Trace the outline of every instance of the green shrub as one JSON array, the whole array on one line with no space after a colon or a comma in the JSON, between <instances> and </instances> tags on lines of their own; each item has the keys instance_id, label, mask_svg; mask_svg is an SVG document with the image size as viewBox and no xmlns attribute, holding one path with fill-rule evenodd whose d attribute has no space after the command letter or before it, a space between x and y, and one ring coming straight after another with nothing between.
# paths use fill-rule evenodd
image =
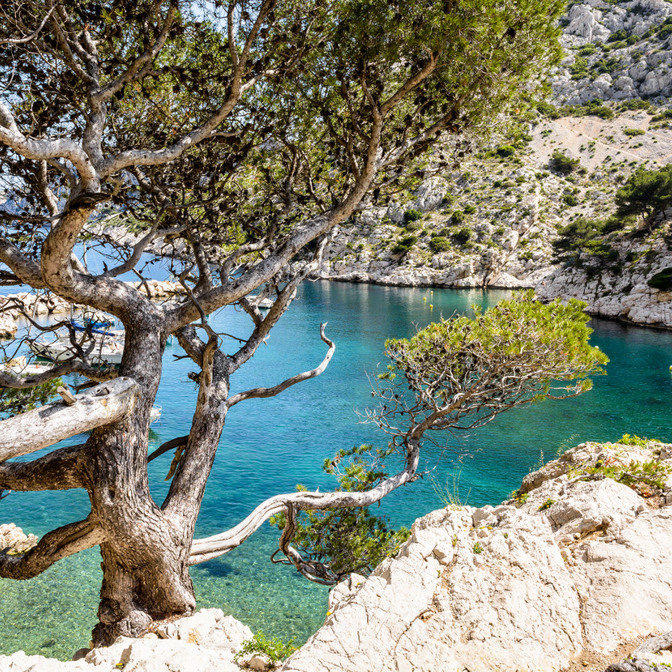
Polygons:
<instances>
[{"instance_id":1,"label":"green shrub","mask_svg":"<svg viewBox=\"0 0 672 672\"><path fill-rule=\"evenodd\" d=\"M549 498L538 507L539 512L540 511L546 510L548 509L554 504L556 500Z\"/></svg>"},{"instance_id":2,"label":"green shrub","mask_svg":"<svg viewBox=\"0 0 672 672\"><path fill-rule=\"evenodd\" d=\"M404 221L407 223L416 221L422 218L423 214L420 210L414 209L410 209L404 212Z\"/></svg>"},{"instance_id":3,"label":"green shrub","mask_svg":"<svg viewBox=\"0 0 672 672\"><path fill-rule=\"evenodd\" d=\"M451 216L451 220L452 224L457 225L463 223L465 219L465 213L459 210L457 210L453 212Z\"/></svg>"},{"instance_id":4,"label":"green shrub","mask_svg":"<svg viewBox=\"0 0 672 672\"><path fill-rule=\"evenodd\" d=\"M618 106L619 110L624 111L643 110L651 112L655 109L650 101L639 98L630 99L622 102Z\"/></svg>"},{"instance_id":5,"label":"green shrub","mask_svg":"<svg viewBox=\"0 0 672 672\"><path fill-rule=\"evenodd\" d=\"M672 109L667 109L669 110L666 110L661 113L654 116L653 117L651 121L654 122L663 121L668 119L672 119Z\"/></svg>"},{"instance_id":6,"label":"green shrub","mask_svg":"<svg viewBox=\"0 0 672 672\"><path fill-rule=\"evenodd\" d=\"M578 56L585 57L591 55L597 51L596 44L590 43L581 47L577 51Z\"/></svg>"},{"instance_id":7,"label":"green shrub","mask_svg":"<svg viewBox=\"0 0 672 672\"><path fill-rule=\"evenodd\" d=\"M633 446L642 447L646 447L646 446L650 440L645 437L640 437L636 435L625 434L615 442L619 444Z\"/></svg>"},{"instance_id":8,"label":"green shrub","mask_svg":"<svg viewBox=\"0 0 672 672\"><path fill-rule=\"evenodd\" d=\"M243 657L252 654L266 654L273 663L277 663L283 660L298 649L292 644L296 638L292 638L289 642L284 642L277 637L267 638L263 631L259 631L254 635L252 640L247 640L243 642L239 651L235 654L233 659L236 663Z\"/></svg>"},{"instance_id":9,"label":"green shrub","mask_svg":"<svg viewBox=\"0 0 672 672\"><path fill-rule=\"evenodd\" d=\"M473 204L469 204L464 207L464 213L468 215L473 214L476 212L476 208Z\"/></svg>"},{"instance_id":10,"label":"green shrub","mask_svg":"<svg viewBox=\"0 0 672 672\"><path fill-rule=\"evenodd\" d=\"M545 101L541 101L536 104L536 108L540 114L551 119L556 119L560 117L561 113L556 106L552 104Z\"/></svg>"},{"instance_id":11,"label":"green shrub","mask_svg":"<svg viewBox=\"0 0 672 672\"><path fill-rule=\"evenodd\" d=\"M504 145L497 148L496 151L497 155L503 158L511 156L515 153L515 148L510 145Z\"/></svg>"},{"instance_id":12,"label":"green shrub","mask_svg":"<svg viewBox=\"0 0 672 672\"><path fill-rule=\"evenodd\" d=\"M672 291L672 267L669 267L653 275L652 277L647 280L647 284L651 287L663 291Z\"/></svg>"},{"instance_id":13,"label":"green shrub","mask_svg":"<svg viewBox=\"0 0 672 672\"><path fill-rule=\"evenodd\" d=\"M622 130L624 134L629 137L633 137L643 135L647 132L646 131L641 129L630 128L626 128Z\"/></svg>"},{"instance_id":14,"label":"green shrub","mask_svg":"<svg viewBox=\"0 0 672 672\"><path fill-rule=\"evenodd\" d=\"M572 80L578 80L583 78L588 77L589 73L588 68L588 62L586 58L579 56L577 56L574 61L574 63L570 66L569 70Z\"/></svg>"},{"instance_id":15,"label":"green shrub","mask_svg":"<svg viewBox=\"0 0 672 672\"><path fill-rule=\"evenodd\" d=\"M596 116L605 120L613 119L615 113L601 101L594 100L580 105L561 107L561 116L567 116L571 115L578 116Z\"/></svg>"},{"instance_id":16,"label":"green shrub","mask_svg":"<svg viewBox=\"0 0 672 672\"><path fill-rule=\"evenodd\" d=\"M605 222L598 220L590 220L584 217L579 217L558 230L559 236L552 244L556 262L574 259L581 253L586 253L610 261L615 261L618 257L618 253L603 241L600 238L604 232Z\"/></svg>"},{"instance_id":17,"label":"green shrub","mask_svg":"<svg viewBox=\"0 0 672 672\"><path fill-rule=\"evenodd\" d=\"M625 40L628 38L628 34L625 29L621 29L614 32L606 39L608 43Z\"/></svg>"},{"instance_id":18,"label":"green shrub","mask_svg":"<svg viewBox=\"0 0 672 672\"><path fill-rule=\"evenodd\" d=\"M436 254L437 253L445 251L451 248L451 243L446 237L442 236L436 236L431 238L429 245L432 252Z\"/></svg>"},{"instance_id":19,"label":"green shrub","mask_svg":"<svg viewBox=\"0 0 672 672\"><path fill-rule=\"evenodd\" d=\"M622 217L630 215L650 217L672 205L672 163L658 170L648 170L642 167L632 173L624 185L616 193L615 200L618 207L617 214Z\"/></svg>"},{"instance_id":20,"label":"green shrub","mask_svg":"<svg viewBox=\"0 0 672 672\"><path fill-rule=\"evenodd\" d=\"M563 197L563 201L566 205L570 206L574 206L578 205L578 201L577 197L573 194L564 194Z\"/></svg>"},{"instance_id":21,"label":"green shrub","mask_svg":"<svg viewBox=\"0 0 672 672\"><path fill-rule=\"evenodd\" d=\"M549 167L555 172L562 175L568 175L578 168L580 163L579 159L574 159L560 150L556 149L553 153L549 162Z\"/></svg>"},{"instance_id":22,"label":"green shrub","mask_svg":"<svg viewBox=\"0 0 672 672\"><path fill-rule=\"evenodd\" d=\"M452 239L455 244L462 245L466 244L471 239L472 235L472 230L466 227L463 227L456 232L452 234Z\"/></svg>"},{"instance_id":23,"label":"green shrub","mask_svg":"<svg viewBox=\"0 0 672 672\"><path fill-rule=\"evenodd\" d=\"M476 542L473 547L473 552L476 554L480 554L482 553L484 549L481 543L480 542Z\"/></svg>"},{"instance_id":24,"label":"green shrub","mask_svg":"<svg viewBox=\"0 0 672 672\"><path fill-rule=\"evenodd\" d=\"M390 251L394 254L402 254L407 252L414 246L418 239L416 235L408 235L402 237L393 247Z\"/></svg>"}]
</instances>

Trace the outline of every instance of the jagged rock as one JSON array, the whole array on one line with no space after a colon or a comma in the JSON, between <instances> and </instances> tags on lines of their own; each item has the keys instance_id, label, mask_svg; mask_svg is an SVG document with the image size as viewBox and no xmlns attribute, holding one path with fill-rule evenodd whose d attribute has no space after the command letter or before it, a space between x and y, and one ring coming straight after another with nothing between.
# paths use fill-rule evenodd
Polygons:
<instances>
[{"instance_id":1,"label":"jagged rock","mask_svg":"<svg viewBox=\"0 0 672 672\"><path fill-rule=\"evenodd\" d=\"M13 522L6 524L0 524L0 551L4 550L11 554L17 554L26 552L36 545L38 538L33 534L24 534L21 528L17 527Z\"/></svg>"},{"instance_id":2,"label":"jagged rock","mask_svg":"<svg viewBox=\"0 0 672 672\"><path fill-rule=\"evenodd\" d=\"M672 304L669 293L649 286L646 281L657 273L672 266L672 252L663 245L662 241L650 244L647 257L643 253L637 262L615 272L606 267L597 279L590 279L591 269L583 267L558 268L539 282L534 290L542 300L550 300L557 297L567 298L571 297L586 301L588 313L600 316L619 319L633 323L654 326L672 327ZM637 254L639 246L628 246L624 242L619 249L624 259L629 254ZM649 260L655 254L655 262Z\"/></svg>"},{"instance_id":3,"label":"jagged rock","mask_svg":"<svg viewBox=\"0 0 672 672\"><path fill-rule=\"evenodd\" d=\"M411 538L396 559L384 562L366 581L338 600L333 613L319 632L281 668L284 672L318 671L401 670L460 672L467 666L472 671L535 669L561 670L581 648L581 628L578 616L579 603L547 521L523 513L510 506L488 510L487 526L474 527L474 508L436 511L415 522Z\"/></svg>"},{"instance_id":4,"label":"jagged rock","mask_svg":"<svg viewBox=\"0 0 672 672\"><path fill-rule=\"evenodd\" d=\"M672 632L668 632L663 635L658 636L648 639L636 649L627 659L612 665L604 672L668 672L672 665Z\"/></svg>"},{"instance_id":5,"label":"jagged rock","mask_svg":"<svg viewBox=\"0 0 672 672\"><path fill-rule=\"evenodd\" d=\"M124 672L220 672L240 672L240 668L232 659L244 640L252 639L252 631L231 616L225 616L219 609L205 609L192 616L157 626L157 631L139 639L120 637L112 646L90 650L79 661L63 662L38 656L27 656L21 651L9 656L0 656L0 670L6 672L117 672L122 665Z\"/></svg>"},{"instance_id":6,"label":"jagged rock","mask_svg":"<svg viewBox=\"0 0 672 672\"><path fill-rule=\"evenodd\" d=\"M585 481L588 469L605 463L626 465L634 462L661 461L661 474L671 466L672 446L651 442L644 446L612 444L582 444L525 479L526 501L476 509L465 507L436 511L415 522L412 535L396 559L386 560L365 582L357 579L337 587L325 625L281 667L282 672L428 671L462 672L532 670L539 672L563 669L584 653L609 653L628 640L672 627L672 508L656 508L666 497L646 499L635 490L611 479ZM662 494L672 490L669 475Z\"/></svg>"}]
</instances>

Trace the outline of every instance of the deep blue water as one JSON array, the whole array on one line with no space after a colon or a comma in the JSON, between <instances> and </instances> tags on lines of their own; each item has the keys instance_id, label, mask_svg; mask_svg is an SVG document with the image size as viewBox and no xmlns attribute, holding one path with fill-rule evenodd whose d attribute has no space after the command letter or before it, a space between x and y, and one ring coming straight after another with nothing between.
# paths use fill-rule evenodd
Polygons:
<instances>
[{"instance_id":1,"label":"deep blue water","mask_svg":"<svg viewBox=\"0 0 672 672\"><path fill-rule=\"evenodd\" d=\"M234 392L260 385L272 385L320 362L327 347L319 339L319 323L328 322L327 333L336 343L336 353L327 371L319 378L297 385L274 399L245 401L230 411L198 523L197 536L213 534L237 523L258 503L274 493L293 490L297 483L325 489L334 485L321 471L322 461L340 448L383 440L370 425L361 424L358 414L372 402L368 374L375 376L386 338L407 336L437 317L468 310L471 303L491 304L508 295L504 292L394 288L321 282L301 286L298 298L254 358L235 375ZM595 320L593 341L611 358L607 375L595 379L594 389L581 397L560 402L546 402L504 413L490 424L464 437L450 436L446 453L428 447L424 466L436 467L431 475L390 496L381 509L398 524L409 524L417 517L444 504L445 490L454 491L456 480L461 501L474 505L499 502L520 484L520 479L541 461L551 459L558 452L585 440L616 440L625 432L672 441L672 333ZM270 564L278 534L267 525L236 551L191 570L200 607L215 606L270 634L302 641L324 621L327 591L302 579L290 568ZM98 551L93 549L59 563L39 577L25 583L0 581L0 652L25 651L66 658L87 642L95 619L100 573ZM74 492L14 493L0 502L0 521L13 521L27 532L39 534L87 515L87 496ZM153 426L152 446L186 433L196 395L194 384L185 375L192 368L187 360L176 360L178 345L169 345L164 360L164 375L157 402L163 409L162 419ZM250 332L247 315L226 309L212 317L215 328L240 337ZM167 489L164 479L170 461L168 454L151 464L152 488L158 500Z\"/></svg>"}]
</instances>

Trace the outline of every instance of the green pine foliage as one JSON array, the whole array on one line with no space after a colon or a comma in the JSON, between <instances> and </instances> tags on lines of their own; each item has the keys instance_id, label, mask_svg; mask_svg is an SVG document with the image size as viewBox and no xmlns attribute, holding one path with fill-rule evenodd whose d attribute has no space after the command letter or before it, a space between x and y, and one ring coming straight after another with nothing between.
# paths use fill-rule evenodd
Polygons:
<instances>
[{"instance_id":1,"label":"green pine foliage","mask_svg":"<svg viewBox=\"0 0 672 672\"><path fill-rule=\"evenodd\" d=\"M672 163L657 170L648 170L644 168L637 169L616 193L615 201L618 207L617 214L622 217L630 215L642 216L647 219L672 205Z\"/></svg>"},{"instance_id":2,"label":"green pine foliage","mask_svg":"<svg viewBox=\"0 0 672 672\"><path fill-rule=\"evenodd\" d=\"M410 339L395 339L385 343L395 371L404 375L409 388L434 407L442 407L452 399L478 392L479 403L475 407L468 403L456 404L448 418L451 427L459 427L465 413L489 418L508 407L546 398L562 398L580 393L593 387L589 376L604 373L603 366L609 361L605 354L588 343L592 331L587 325L589 318L583 311L585 303L572 299L565 306L559 299L545 305L534 299L533 291L516 293L513 299L501 302L484 312L474 305L474 318L463 316L431 324Z\"/></svg>"},{"instance_id":3,"label":"green pine foliage","mask_svg":"<svg viewBox=\"0 0 672 672\"><path fill-rule=\"evenodd\" d=\"M23 389L10 388L0 387L0 417L4 418L22 413L26 411L32 410L53 400L57 393L57 388L63 384L61 379L57 378L46 382L36 387Z\"/></svg>"}]
</instances>

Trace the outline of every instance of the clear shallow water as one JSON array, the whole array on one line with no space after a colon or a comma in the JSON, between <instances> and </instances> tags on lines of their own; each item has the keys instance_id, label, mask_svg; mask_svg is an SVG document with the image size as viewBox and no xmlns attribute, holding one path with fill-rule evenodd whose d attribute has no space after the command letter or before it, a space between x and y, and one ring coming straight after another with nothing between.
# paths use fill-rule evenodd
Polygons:
<instances>
[{"instance_id":1,"label":"clear shallow water","mask_svg":"<svg viewBox=\"0 0 672 672\"><path fill-rule=\"evenodd\" d=\"M327 347L319 339L319 322L328 321L327 334L337 343L336 355L323 376L291 388L277 398L242 402L229 415L199 520L197 536L210 535L235 524L263 499L278 492L293 490L296 483L326 489L334 484L320 471L323 460L338 449L377 439L372 426L359 424L356 409L363 410L371 400L367 372L374 374L387 337L410 335L433 319L468 310L471 303L491 304L508 295L502 292L413 289L327 283L304 284L297 300L252 361L239 371L233 383L234 391L278 382L321 361ZM544 403L511 411L467 437L450 437L451 452L446 454L432 475L392 495L380 508L398 524L409 524L417 517L444 504L437 490L453 489L453 475L459 473L460 497L472 506L500 502L542 458L551 459L557 451L585 440L615 440L625 432L672 441L672 334L595 320L593 341L611 357L607 376L596 378L594 390L574 400ZM327 591L302 579L290 568L270 564L269 557L276 546L277 533L266 526L233 553L192 569L199 607L216 606L266 633L303 641L324 622ZM96 548L61 562L31 582L0 581L0 653L18 650L65 658L87 643L95 618L101 572ZM37 535L86 515L89 505L83 492L15 493L0 502L0 521L10 521ZM152 446L186 432L197 393L185 374L192 368L186 360L174 360L178 346L169 346L164 359L164 375L157 402L163 409L162 419L153 426ZM245 315L227 309L212 318L216 329L243 336L250 330ZM168 454L151 464L152 488L158 500L167 489L164 479L170 460ZM434 466L440 454L431 448L425 464Z\"/></svg>"}]
</instances>

